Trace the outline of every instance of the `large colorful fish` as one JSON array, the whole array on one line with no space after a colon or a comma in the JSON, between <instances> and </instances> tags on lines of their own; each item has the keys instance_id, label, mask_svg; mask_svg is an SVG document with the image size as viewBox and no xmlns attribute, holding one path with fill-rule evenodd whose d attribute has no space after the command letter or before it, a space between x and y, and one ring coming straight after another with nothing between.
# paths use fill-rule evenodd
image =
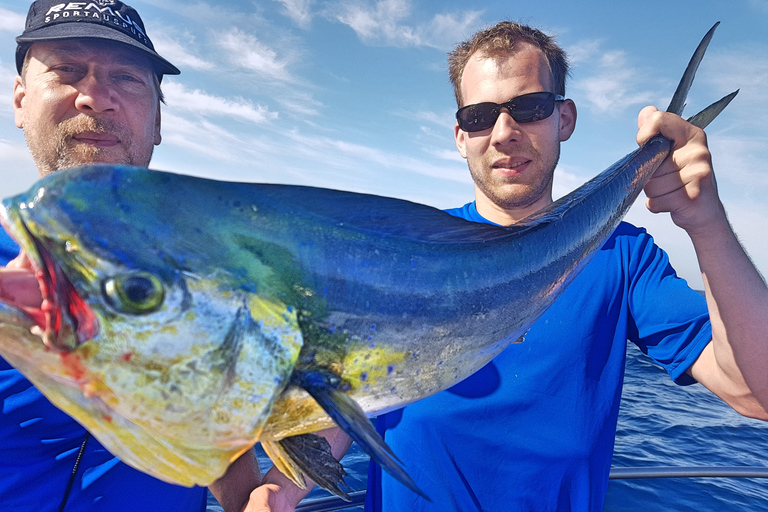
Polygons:
<instances>
[{"instance_id":1,"label":"large colorful fish","mask_svg":"<svg viewBox=\"0 0 768 512\"><path fill-rule=\"evenodd\" d=\"M39 275L46 315L34 321L12 304L0 304L0 353L31 380L52 402L82 423L109 450L130 465L171 483L208 485L221 476L236 457L260 441L278 467L301 483L303 473L340 495L340 467L318 454L316 431L338 424L381 464L412 489L420 491L369 424L368 417L398 408L452 386L482 367L509 344L519 338L568 285L610 235L672 146L660 135L577 190L524 221L507 228L468 222L429 207L395 199L307 187L221 182L137 168L101 165L58 172L41 180L28 192L3 201L2 222L28 255ZM711 34L710 30L694 56L670 107L679 113ZM692 121L703 128L728 103L729 95Z\"/></svg>"}]
</instances>

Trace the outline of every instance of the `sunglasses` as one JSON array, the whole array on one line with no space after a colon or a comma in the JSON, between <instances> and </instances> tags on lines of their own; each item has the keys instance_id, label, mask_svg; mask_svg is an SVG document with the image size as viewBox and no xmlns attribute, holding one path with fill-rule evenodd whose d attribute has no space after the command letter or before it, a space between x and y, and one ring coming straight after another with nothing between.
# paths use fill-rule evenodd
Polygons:
<instances>
[{"instance_id":1,"label":"sunglasses","mask_svg":"<svg viewBox=\"0 0 768 512\"><path fill-rule=\"evenodd\" d=\"M564 96L548 92L535 92L515 97L507 102L501 104L486 102L469 105L461 108L457 111L456 116L460 129L466 132L477 132L486 130L494 126L503 108L507 109L511 117L518 123L528 123L542 120L551 116L554 110L555 102L565 100Z\"/></svg>"}]
</instances>

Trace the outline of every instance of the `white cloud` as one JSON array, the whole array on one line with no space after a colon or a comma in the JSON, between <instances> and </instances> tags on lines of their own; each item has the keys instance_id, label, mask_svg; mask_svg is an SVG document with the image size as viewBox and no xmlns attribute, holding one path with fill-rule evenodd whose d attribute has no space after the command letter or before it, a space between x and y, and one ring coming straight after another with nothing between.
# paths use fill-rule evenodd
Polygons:
<instances>
[{"instance_id":1,"label":"white cloud","mask_svg":"<svg viewBox=\"0 0 768 512\"><path fill-rule=\"evenodd\" d=\"M583 62L588 61L599 52L602 41L600 40L582 40L573 45L569 46L566 50L571 65L576 65Z\"/></svg>"},{"instance_id":2,"label":"white cloud","mask_svg":"<svg viewBox=\"0 0 768 512\"><path fill-rule=\"evenodd\" d=\"M157 31L153 36L153 42L157 52L184 72L187 69L192 69L205 71L214 69L214 64L190 53L189 49L196 46L193 37L187 36L180 40L174 39L167 35L167 31Z\"/></svg>"},{"instance_id":3,"label":"white cloud","mask_svg":"<svg viewBox=\"0 0 768 512\"><path fill-rule=\"evenodd\" d=\"M278 115L276 112L270 112L266 106L254 105L251 101L241 98L229 99L211 95L197 89L189 89L177 81L169 81L163 88L169 110L173 112L186 111L206 116L228 117L248 121L259 124L277 119Z\"/></svg>"},{"instance_id":4,"label":"white cloud","mask_svg":"<svg viewBox=\"0 0 768 512\"><path fill-rule=\"evenodd\" d=\"M311 7L314 2L313 0L274 0L284 5L285 14L301 28L307 28L310 26L312 18Z\"/></svg>"},{"instance_id":5,"label":"white cloud","mask_svg":"<svg viewBox=\"0 0 768 512\"><path fill-rule=\"evenodd\" d=\"M450 165L436 164L430 161L392 152L378 148L325 137L312 137L298 131L292 131L286 134L288 138L293 139L296 143L291 145L296 154L314 160L323 162L326 166L338 169L348 169L355 170L359 174L361 170L382 168L464 183L471 183L471 179L466 169L465 164L455 165L452 158Z\"/></svg>"},{"instance_id":6,"label":"white cloud","mask_svg":"<svg viewBox=\"0 0 768 512\"><path fill-rule=\"evenodd\" d=\"M264 78L285 81L294 81L287 70L288 62L279 60L277 52L258 41L255 36L245 33L237 29L219 35L218 43L222 50L229 52L230 61L237 66L256 73Z\"/></svg>"},{"instance_id":7,"label":"white cloud","mask_svg":"<svg viewBox=\"0 0 768 512\"><path fill-rule=\"evenodd\" d=\"M560 164L555 169L553 185L553 199L557 200L583 185L587 180L582 176L589 176L589 174L579 169Z\"/></svg>"},{"instance_id":8,"label":"white cloud","mask_svg":"<svg viewBox=\"0 0 768 512\"><path fill-rule=\"evenodd\" d=\"M584 93L586 101L599 112L603 114L618 115L630 106L651 103L654 95L650 92L635 90L636 77L640 74L637 70L628 65L625 51L612 51L595 54L593 50L586 50L579 57L582 61L582 73L585 77L574 81L573 88ZM597 58L592 57L597 54Z\"/></svg>"},{"instance_id":9,"label":"white cloud","mask_svg":"<svg viewBox=\"0 0 768 512\"><path fill-rule=\"evenodd\" d=\"M15 64L6 65L6 62L0 60L0 114L11 113L13 112L13 90L14 80L17 74Z\"/></svg>"},{"instance_id":10,"label":"white cloud","mask_svg":"<svg viewBox=\"0 0 768 512\"><path fill-rule=\"evenodd\" d=\"M379 40L399 46L418 46L420 43L412 28L398 24L410 15L410 7L407 0L380 0L372 7L359 2L349 1L338 4L332 10L336 12L333 17L342 23L347 25L355 31L362 40L372 42Z\"/></svg>"},{"instance_id":11,"label":"white cloud","mask_svg":"<svg viewBox=\"0 0 768 512\"><path fill-rule=\"evenodd\" d=\"M3 163L2 178L0 181L0 198L4 198L28 189L31 185L38 177L37 171L33 161L26 147L23 143L14 143L7 140L0 139L0 159Z\"/></svg>"},{"instance_id":12,"label":"white cloud","mask_svg":"<svg viewBox=\"0 0 768 512\"><path fill-rule=\"evenodd\" d=\"M324 106L321 102L315 99L308 93L295 90L285 90L274 98L284 109L301 118L319 115L319 111Z\"/></svg>"},{"instance_id":13,"label":"white cloud","mask_svg":"<svg viewBox=\"0 0 768 512\"><path fill-rule=\"evenodd\" d=\"M768 59L766 55L767 47L747 49L742 48L728 52L714 53L702 74L702 80L712 84L721 95L739 89L739 94L727 108L726 112L737 112L741 128L749 127L759 133L765 134L765 121L768 117L768 104L765 100L765 89L768 82ZM701 106L708 104L718 98L707 98Z\"/></svg>"},{"instance_id":14,"label":"white cloud","mask_svg":"<svg viewBox=\"0 0 768 512\"><path fill-rule=\"evenodd\" d=\"M229 160L233 159L232 153L226 150L227 147L240 142L234 135L219 126L204 119L191 120L171 113L164 113L162 123L163 146L173 145L201 154L219 159Z\"/></svg>"},{"instance_id":15,"label":"white cloud","mask_svg":"<svg viewBox=\"0 0 768 512\"><path fill-rule=\"evenodd\" d=\"M403 110L394 112L394 114L404 118L416 121L420 123L427 123L447 128L452 130L453 126L455 122L455 118L452 112L450 114L444 113L440 113L429 111L401 111Z\"/></svg>"},{"instance_id":16,"label":"white cloud","mask_svg":"<svg viewBox=\"0 0 768 512\"><path fill-rule=\"evenodd\" d=\"M23 32L25 25L26 13L24 14L17 13L0 7L0 31L4 32L5 31L17 33L17 35Z\"/></svg>"},{"instance_id":17,"label":"white cloud","mask_svg":"<svg viewBox=\"0 0 768 512\"><path fill-rule=\"evenodd\" d=\"M411 6L409 0L379 0L373 4L352 0L346 0L329 6L325 15L351 27L363 41L372 44L381 44L399 47L424 46L445 50L452 47L456 40L467 34L470 28L477 24L481 11L470 11L459 14L436 14L429 23L414 25L404 23L411 15Z\"/></svg>"},{"instance_id":18,"label":"white cloud","mask_svg":"<svg viewBox=\"0 0 768 512\"><path fill-rule=\"evenodd\" d=\"M460 155L456 149L447 149L431 147L427 147L423 149L427 154L439 159L453 162L457 162L462 163L466 165L465 159ZM469 173L468 168L466 171L468 175Z\"/></svg>"}]
</instances>

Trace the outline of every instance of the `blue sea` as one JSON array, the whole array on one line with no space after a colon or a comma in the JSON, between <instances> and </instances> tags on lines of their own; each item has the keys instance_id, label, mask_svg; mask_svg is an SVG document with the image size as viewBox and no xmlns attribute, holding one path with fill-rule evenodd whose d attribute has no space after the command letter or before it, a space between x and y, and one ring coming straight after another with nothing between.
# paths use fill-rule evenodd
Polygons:
<instances>
[{"instance_id":1,"label":"blue sea","mask_svg":"<svg viewBox=\"0 0 768 512\"><path fill-rule=\"evenodd\" d=\"M662 466L768 466L768 423L742 417L700 385L682 387L674 384L666 373L630 343L627 352L627 366L613 462L613 467ZM722 478L676 478L658 479L612 480L609 485L604 512L637 512L660 511L687 512L720 512L729 511L768 512L768 479ZM365 489L368 459L354 444L343 461L348 473L347 483L354 490ZM218 512L222 510L213 497L209 496L208 512ZM306 499L328 496L327 492L316 488ZM260 454L263 469L271 466L267 458ZM360 511L362 507L344 509Z\"/></svg>"}]
</instances>

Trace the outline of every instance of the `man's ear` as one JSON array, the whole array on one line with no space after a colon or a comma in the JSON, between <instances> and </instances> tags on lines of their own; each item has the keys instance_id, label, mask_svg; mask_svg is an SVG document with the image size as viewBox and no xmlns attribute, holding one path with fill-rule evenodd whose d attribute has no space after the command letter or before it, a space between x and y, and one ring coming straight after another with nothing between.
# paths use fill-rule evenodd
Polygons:
<instances>
[{"instance_id":1,"label":"man's ear","mask_svg":"<svg viewBox=\"0 0 768 512\"><path fill-rule=\"evenodd\" d=\"M466 145L467 133L460 129L457 122L454 127L454 136L456 145L458 150L462 157L466 159L467 157Z\"/></svg>"},{"instance_id":2,"label":"man's ear","mask_svg":"<svg viewBox=\"0 0 768 512\"><path fill-rule=\"evenodd\" d=\"M161 131L161 109L160 102L158 101L155 121L154 136L154 145L158 145L162 142Z\"/></svg>"},{"instance_id":3,"label":"man's ear","mask_svg":"<svg viewBox=\"0 0 768 512\"><path fill-rule=\"evenodd\" d=\"M562 103L559 109L559 140L562 142L568 140L574 131L577 117L577 110L574 102L569 99L565 99Z\"/></svg>"},{"instance_id":4,"label":"man's ear","mask_svg":"<svg viewBox=\"0 0 768 512\"><path fill-rule=\"evenodd\" d=\"M18 128L23 128L23 118L24 120L23 111L24 101L26 92L21 77L17 75L14 82L13 97L13 104L15 123Z\"/></svg>"}]
</instances>

